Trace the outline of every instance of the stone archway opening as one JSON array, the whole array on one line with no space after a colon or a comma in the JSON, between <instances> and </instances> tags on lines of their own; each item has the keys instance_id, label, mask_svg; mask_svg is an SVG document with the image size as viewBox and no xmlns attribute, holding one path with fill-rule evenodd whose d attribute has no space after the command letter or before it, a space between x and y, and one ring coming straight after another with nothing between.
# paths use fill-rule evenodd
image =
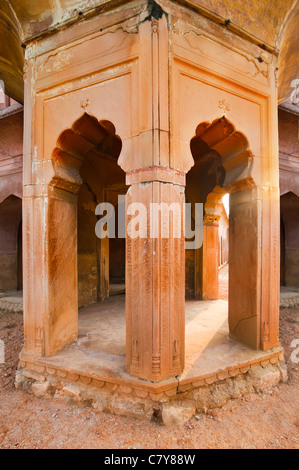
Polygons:
<instances>
[{"instance_id":1,"label":"stone archway opening","mask_svg":"<svg viewBox=\"0 0 299 470\"><path fill-rule=\"evenodd\" d=\"M203 243L201 247L194 251L194 276L192 280L194 284L194 299L218 299L217 271L216 267L228 261L228 247L226 246L224 255L224 236L219 235L219 219L230 211L223 211L223 199L225 195L229 196L236 186L246 182L253 185L250 175L252 157L247 139L241 132L235 130L234 126L224 117L215 120L211 123L203 122L197 126L196 133L190 143L191 151L194 161L194 165L188 173L186 179L186 199L193 204L200 202L203 206Z\"/></svg>"},{"instance_id":2,"label":"stone archway opening","mask_svg":"<svg viewBox=\"0 0 299 470\"><path fill-rule=\"evenodd\" d=\"M0 203L0 263L1 267L0 274L0 292L22 290L22 232L20 228L22 219L22 199L12 194L11 194Z\"/></svg>"},{"instance_id":3,"label":"stone archway opening","mask_svg":"<svg viewBox=\"0 0 299 470\"><path fill-rule=\"evenodd\" d=\"M219 226L218 249L218 279L219 287L218 298L223 299L228 299L229 263L229 193L226 192L222 197L220 202L219 213L220 211Z\"/></svg>"},{"instance_id":4,"label":"stone archway opening","mask_svg":"<svg viewBox=\"0 0 299 470\"><path fill-rule=\"evenodd\" d=\"M186 251L186 300L186 325L186 362L197 354L193 367L203 367L208 346L212 350L216 344L223 348L222 362L225 355L225 348L232 338L255 349L259 348L256 339L257 319L255 324L247 325L239 332L239 325L243 323L239 308L241 296L247 297L257 294L251 269L250 239L247 247L244 231L248 222L242 213L243 205L234 199L234 193L242 194L242 188L255 187L250 175L252 156L246 136L240 132L224 116L210 123L204 122L198 125L195 135L191 140L190 144L194 165L186 175L186 200L192 204L199 203L203 204L203 242L200 248ZM219 293L219 268L228 262L229 251L229 263L227 267L229 276L227 300ZM223 196L229 194L229 218L223 207ZM219 227L221 218L224 219L223 227Z\"/></svg>"},{"instance_id":5,"label":"stone archway opening","mask_svg":"<svg viewBox=\"0 0 299 470\"><path fill-rule=\"evenodd\" d=\"M118 205L119 197L124 197L126 193L125 174L117 163L117 150L110 149L106 144L97 145L97 148L92 149L87 153L80 169L80 176L83 181L78 193L78 297L79 307L107 299L112 295L125 292L125 238L119 238L118 215ZM97 236L95 229L97 223L104 213L97 215L97 207L102 204L109 204L113 208L114 214L115 233L102 239ZM112 123L105 121L100 121L101 125L115 133Z\"/></svg>"},{"instance_id":6,"label":"stone archway opening","mask_svg":"<svg viewBox=\"0 0 299 470\"><path fill-rule=\"evenodd\" d=\"M79 341L89 348L91 342L83 339L95 334L98 327L96 320L101 315L101 301L109 299L109 274L111 262L109 262L109 237L99 239L96 234L96 225L99 218L96 213L97 206L108 202L114 205L109 194L126 194L125 173L117 164L122 146L122 142L112 122L105 120L99 120L85 112L70 128L63 131L58 138L56 147L52 154L52 162L54 173L50 183L51 192L49 217L52 231L49 235L50 285L56 300L57 320L52 322L46 355L52 354L78 338L78 306L79 308ZM59 288L59 284L64 286L64 292Z\"/></svg>"},{"instance_id":7,"label":"stone archway opening","mask_svg":"<svg viewBox=\"0 0 299 470\"><path fill-rule=\"evenodd\" d=\"M281 285L295 289L299 287L299 239L299 196L290 191L280 196L281 218Z\"/></svg>"}]
</instances>

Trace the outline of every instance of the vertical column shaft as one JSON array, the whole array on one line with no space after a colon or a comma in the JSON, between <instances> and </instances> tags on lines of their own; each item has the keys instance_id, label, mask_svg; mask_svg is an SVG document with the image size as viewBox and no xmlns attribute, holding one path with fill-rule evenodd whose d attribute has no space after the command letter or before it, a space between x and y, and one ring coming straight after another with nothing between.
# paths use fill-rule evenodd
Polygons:
<instances>
[{"instance_id":1,"label":"vertical column shaft","mask_svg":"<svg viewBox=\"0 0 299 470\"><path fill-rule=\"evenodd\" d=\"M134 238L127 236L126 251L126 321L127 341L126 348L127 370L131 375L156 382L181 373L184 366L185 336L185 271L184 232L183 228L184 218L184 188L176 184L154 181L149 181L145 183L132 184L127 194L127 210L132 203L143 204L146 218L146 236ZM153 203L159 209L158 216L153 218ZM127 216L127 226L133 219ZM180 228L180 237L174 237L174 231L177 235ZM174 212L171 208L171 204L175 204Z\"/></svg>"},{"instance_id":2,"label":"vertical column shaft","mask_svg":"<svg viewBox=\"0 0 299 470\"><path fill-rule=\"evenodd\" d=\"M203 261L202 298L205 300L217 300L219 295L218 269L219 249L219 220L220 216L205 215L203 225Z\"/></svg>"}]
</instances>

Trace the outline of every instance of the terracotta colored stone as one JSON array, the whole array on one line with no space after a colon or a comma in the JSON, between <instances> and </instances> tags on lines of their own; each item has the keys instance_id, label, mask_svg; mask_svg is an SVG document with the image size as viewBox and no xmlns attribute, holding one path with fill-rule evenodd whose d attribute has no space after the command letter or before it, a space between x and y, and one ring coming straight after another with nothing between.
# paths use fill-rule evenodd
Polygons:
<instances>
[{"instance_id":1,"label":"terracotta colored stone","mask_svg":"<svg viewBox=\"0 0 299 470\"><path fill-rule=\"evenodd\" d=\"M229 372L228 371L225 371L217 373L217 378L220 380L224 380L231 376Z\"/></svg>"},{"instance_id":2,"label":"terracotta colored stone","mask_svg":"<svg viewBox=\"0 0 299 470\"><path fill-rule=\"evenodd\" d=\"M74 373L72 372L68 372L68 378L73 381L75 381L79 380L79 374Z\"/></svg>"},{"instance_id":3,"label":"terracotta colored stone","mask_svg":"<svg viewBox=\"0 0 299 470\"><path fill-rule=\"evenodd\" d=\"M162 393L150 393L150 397L153 401L158 402L159 402L166 398L165 397L164 392Z\"/></svg>"},{"instance_id":4,"label":"terracotta colored stone","mask_svg":"<svg viewBox=\"0 0 299 470\"><path fill-rule=\"evenodd\" d=\"M102 388L105 384L105 382L100 380L94 379L92 379L92 385L94 385L98 388Z\"/></svg>"},{"instance_id":5,"label":"terracotta colored stone","mask_svg":"<svg viewBox=\"0 0 299 470\"><path fill-rule=\"evenodd\" d=\"M193 383L188 383L186 384L179 384L178 391L183 393L193 389Z\"/></svg>"},{"instance_id":6,"label":"terracotta colored stone","mask_svg":"<svg viewBox=\"0 0 299 470\"><path fill-rule=\"evenodd\" d=\"M48 359L47 373L79 382L79 373L69 367L63 373L55 362L60 352L81 341L78 337L78 307L109 298L111 277L119 275L126 292L126 371L134 380L143 379L146 385L163 384L150 394L153 400L164 400L165 381L182 376L185 368L185 261L187 257L187 281L195 298L216 300L218 296L218 264L222 255L219 222L219 201L225 192L230 193L229 236L229 326L231 336L249 348L266 351L278 347L280 202L277 133L276 47L291 3L279 1L272 5L270 24L263 25L265 6L256 2L240 13L240 2L209 2L208 11L202 2L194 1L192 16L186 2L165 2L159 20L144 2L134 6L109 4L104 14L93 5L88 11L82 7L82 21L76 20L67 0L63 28L60 13L51 7L36 6L36 20L32 21L26 7L15 1L16 17L8 6L0 6L0 19L5 17L7 48L0 52L0 67L13 97L23 100L20 83L23 58L19 28L21 24L26 48L24 75L25 90L24 145L20 151L20 113L0 119L0 128L15 130L1 137L6 154L1 155L0 177L18 173L0 186L0 260L5 269L0 274L0 288L16 288L20 283L20 254L23 250L24 326L24 352L29 358ZM97 220L94 208L101 202L115 201L115 194L126 194L126 205L142 203L149 214L151 204L177 204L180 210L173 227L182 229L179 237L163 237L162 229L172 225L163 216L155 238L150 237L150 222L140 237L117 241L96 238L93 226ZM203 246L185 256L184 205L186 201L204 204ZM286 235L285 280L296 279L297 248L293 236ZM226 376L226 372L210 370L203 381L210 385ZM218 25L223 6L233 19L233 28ZM111 372L104 388L115 393L119 386ZM291 201L286 201L285 225L296 212ZM84 384L102 386L100 373L98 382L83 373L80 379ZM178 382L180 391L191 391L192 377ZM21 216L20 197L22 197L23 244L17 234ZM131 383L121 382L124 394L131 394ZM133 214L127 214L126 227L132 227ZM231 377L239 373L238 367L232 370L225 365ZM135 395L147 397L148 391L138 390ZM2 156L11 160L5 170ZM91 349L94 339L91 330L88 344ZM282 62L281 76L289 76ZM0 20L0 39L4 30ZM34 371L31 363L25 367ZM291 128L295 123L288 118Z\"/></svg>"},{"instance_id":7,"label":"terracotta colored stone","mask_svg":"<svg viewBox=\"0 0 299 470\"><path fill-rule=\"evenodd\" d=\"M181 402L170 402L163 405L162 414L163 423L167 426L180 426L186 424L190 419L195 414L196 410L194 402L186 400Z\"/></svg>"},{"instance_id":8,"label":"terracotta colored stone","mask_svg":"<svg viewBox=\"0 0 299 470\"><path fill-rule=\"evenodd\" d=\"M119 388L118 384L107 382L106 381L105 387L109 390L114 392L115 391Z\"/></svg>"},{"instance_id":9,"label":"terracotta colored stone","mask_svg":"<svg viewBox=\"0 0 299 470\"><path fill-rule=\"evenodd\" d=\"M131 394L133 390L131 387L121 386L120 385L119 390L120 392L126 394Z\"/></svg>"},{"instance_id":10,"label":"terracotta colored stone","mask_svg":"<svg viewBox=\"0 0 299 470\"><path fill-rule=\"evenodd\" d=\"M237 368L233 368L235 369L230 369L228 372L231 377L235 377L240 374L240 370Z\"/></svg>"},{"instance_id":11,"label":"terracotta colored stone","mask_svg":"<svg viewBox=\"0 0 299 470\"><path fill-rule=\"evenodd\" d=\"M135 389L135 392L136 396L140 397L141 398L147 398L149 394L149 392L141 390Z\"/></svg>"},{"instance_id":12,"label":"terracotta colored stone","mask_svg":"<svg viewBox=\"0 0 299 470\"><path fill-rule=\"evenodd\" d=\"M216 373L215 375L212 375L206 378L205 379L206 384L210 385L210 384L214 383L217 379Z\"/></svg>"},{"instance_id":13,"label":"terracotta colored stone","mask_svg":"<svg viewBox=\"0 0 299 470\"><path fill-rule=\"evenodd\" d=\"M80 376L80 381L86 385L90 384L92 380L92 378L90 377L84 376Z\"/></svg>"}]
</instances>

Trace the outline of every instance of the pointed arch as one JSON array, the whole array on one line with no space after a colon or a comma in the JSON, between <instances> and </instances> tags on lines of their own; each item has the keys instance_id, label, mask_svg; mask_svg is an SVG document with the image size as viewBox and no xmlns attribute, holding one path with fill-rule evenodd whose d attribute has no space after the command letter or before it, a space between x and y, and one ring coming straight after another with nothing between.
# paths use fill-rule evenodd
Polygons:
<instances>
[{"instance_id":1,"label":"pointed arch","mask_svg":"<svg viewBox=\"0 0 299 470\"><path fill-rule=\"evenodd\" d=\"M51 154L51 166L52 172L45 188L45 194L35 202L37 207L36 212L36 220L35 243L38 248L39 259L34 261L42 266L44 275L36 279L37 288L44 293L45 314L42 316L39 309L34 310L30 309L25 322L25 350L40 355L52 355L70 343L76 340L78 331L78 194L83 183L89 178L86 187L93 194L94 199L85 201L88 206L88 210L92 215L91 205L102 202L103 188L97 188L103 181L108 171L110 176L109 184L112 184L113 172L116 172L118 182L121 172L124 183L125 175L117 163L122 146L122 140L116 133L116 129L112 122L105 120L99 120L85 112L71 127L61 132L56 141L56 145ZM106 265L109 260L106 246L100 246L99 255L93 251L92 256L98 257L99 263ZM85 243L83 252L83 263L89 255L87 243ZM25 252L26 264L31 263L30 253ZM34 334L29 328L33 321L36 327ZM88 226L92 226L91 219ZM42 231L39 224L43 224ZM95 237L95 231L91 234ZM29 316L35 316L34 320Z\"/></svg>"},{"instance_id":2,"label":"pointed arch","mask_svg":"<svg viewBox=\"0 0 299 470\"><path fill-rule=\"evenodd\" d=\"M19 239L18 234L22 216L22 199L12 194L5 198L0 204L0 263L1 267L0 274L0 290L13 290L17 289L19 285L18 280Z\"/></svg>"},{"instance_id":3,"label":"pointed arch","mask_svg":"<svg viewBox=\"0 0 299 470\"><path fill-rule=\"evenodd\" d=\"M97 120L94 116L84 113L70 128L63 131L58 138L56 146L52 153L52 161L54 173L51 184L58 187L66 187L73 192L77 193L82 182L80 171L83 162L85 158L91 151L99 154L108 161L117 162L119 156L122 148L122 140L116 133L115 127L113 123L107 120Z\"/></svg>"},{"instance_id":4,"label":"pointed arch","mask_svg":"<svg viewBox=\"0 0 299 470\"><path fill-rule=\"evenodd\" d=\"M218 290L218 280L217 275L219 242L219 216L217 208L220 199L226 190L230 195L229 246L230 259L229 264L229 326L230 334L240 341L255 349L267 349L270 345L277 345L276 318L273 318L273 327L270 332L267 322L262 320L264 313L261 306L262 295L268 295L260 274L262 267L260 255L261 249L261 220L263 207L261 206L258 194L259 189L256 185L251 173L254 158L246 136L236 128L226 117L222 116L212 122L203 122L198 125L190 143L190 147L195 164L186 175L186 197L192 202L200 202L204 204L204 246L194 253L195 289L195 297L214 299Z\"/></svg>"},{"instance_id":5,"label":"pointed arch","mask_svg":"<svg viewBox=\"0 0 299 470\"><path fill-rule=\"evenodd\" d=\"M211 172L213 168L215 172L215 185L224 186L228 192L231 185L246 179L250 178L253 155L249 148L249 144L245 135L241 132L236 130L234 125L224 116L216 119L211 123L207 122L203 122L198 125L195 132L195 136L191 139L190 146L195 165L190 171L195 173L197 168L206 161L210 160L214 163L211 164L209 170Z\"/></svg>"}]
</instances>

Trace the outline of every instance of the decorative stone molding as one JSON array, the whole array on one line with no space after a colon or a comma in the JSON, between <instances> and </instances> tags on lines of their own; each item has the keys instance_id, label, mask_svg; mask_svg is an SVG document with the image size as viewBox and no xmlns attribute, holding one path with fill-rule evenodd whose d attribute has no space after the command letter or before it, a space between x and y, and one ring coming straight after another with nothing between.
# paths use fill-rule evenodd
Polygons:
<instances>
[{"instance_id":1,"label":"decorative stone molding","mask_svg":"<svg viewBox=\"0 0 299 470\"><path fill-rule=\"evenodd\" d=\"M124 379L120 378L97 376L80 371L73 371L59 366L47 365L47 358L34 358L23 353L20 356L20 367L24 373L32 373L32 378L36 378L35 374L39 374L39 380L43 375L44 381L48 375L67 379L73 382L89 383L99 388L105 387L110 390L114 391L119 390L128 395L128 386L131 390L131 393L136 395L140 394L145 398L149 393L154 396L159 395L164 397L171 393L175 390L179 393L188 389L193 389L204 385L208 385L228 378L247 373L249 369L258 366L264 367L270 364L275 365L284 360L282 348L278 347L266 353L262 353L259 358L251 359L246 362L230 366L218 372L214 372L197 377L192 377L185 379L178 376L177 379L163 381L158 383L143 381L137 381L133 379Z\"/></svg>"},{"instance_id":2,"label":"decorative stone molding","mask_svg":"<svg viewBox=\"0 0 299 470\"><path fill-rule=\"evenodd\" d=\"M128 172L126 175L126 183L129 185L150 182L157 181L165 183L169 183L176 184L181 186L185 186L186 182L186 177L185 173L168 167L158 166L154 166L146 168L142 168Z\"/></svg>"},{"instance_id":3,"label":"decorative stone molding","mask_svg":"<svg viewBox=\"0 0 299 470\"><path fill-rule=\"evenodd\" d=\"M221 217L220 215L214 214L205 214L204 217L204 224L210 224L214 225L214 224L218 223Z\"/></svg>"}]
</instances>

